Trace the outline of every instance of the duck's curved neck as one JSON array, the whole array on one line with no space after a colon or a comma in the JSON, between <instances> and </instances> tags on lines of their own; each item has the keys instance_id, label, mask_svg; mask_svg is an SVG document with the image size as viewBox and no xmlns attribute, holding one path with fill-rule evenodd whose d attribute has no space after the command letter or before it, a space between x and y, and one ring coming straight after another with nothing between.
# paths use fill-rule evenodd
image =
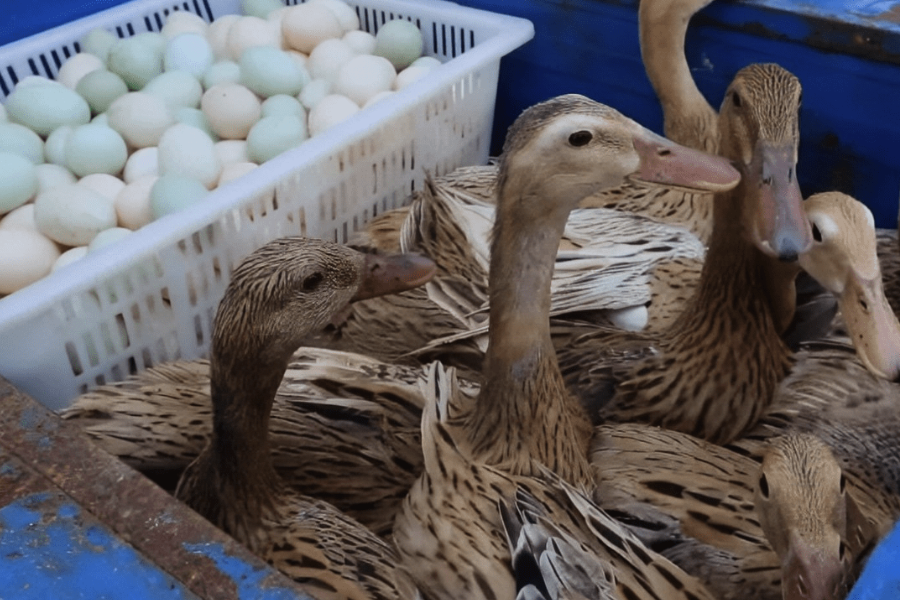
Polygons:
<instances>
[{"instance_id":1,"label":"duck's curved neck","mask_svg":"<svg viewBox=\"0 0 900 600\"><path fill-rule=\"evenodd\" d=\"M559 245L571 207L557 206L547 211L547 202L523 194L498 203L490 263L490 322L489 343L484 363L484 384L473 409L467 419L467 429L474 456L518 474L533 474L533 461L538 461L570 481L581 483L589 480L590 473L587 456L590 433L589 420L581 407L569 394L562 379L550 335L549 316L552 274Z\"/></svg>"},{"instance_id":2,"label":"duck's curved neck","mask_svg":"<svg viewBox=\"0 0 900 600\"><path fill-rule=\"evenodd\" d=\"M686 33L689 21L695 11L694 7L687 10L675 2L662 9L657 2L642 1L639 10L639 24L642 59L649 79L663 108L665 125L664 130L667 137L676 142L692 148L715 152L718 146L717 123L717 113L708 103L697 87L686 59L684 48Z\"/></svg>"}]
</instances>

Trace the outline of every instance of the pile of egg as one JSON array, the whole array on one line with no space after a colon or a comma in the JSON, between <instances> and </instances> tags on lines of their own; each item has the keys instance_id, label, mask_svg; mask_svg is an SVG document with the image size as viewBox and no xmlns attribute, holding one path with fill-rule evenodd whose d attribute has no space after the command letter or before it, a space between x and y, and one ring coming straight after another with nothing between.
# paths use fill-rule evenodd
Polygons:
<instances>
[{"instance_id":1,"label":"pile of egg","mask_svg":"<svg viewBox=\"0 0 900 600\"><path fill-rule=\"evenodd\" d=\"M423 55L422 33L407 20L388 21L375 36L360 30L356 12L341 0L313 0L287 8L278 0L243 0L244 15L226 15L209 24L190 12L172 12L160 33L143 33L122 40L99 28L82 38L81 51L62 64L56 81L35 76L21 80L0 109L0 295L9 294L160 217L202 200L208 191L247 172L424 76L441 62Z\"/></svg>"}]
</instances>

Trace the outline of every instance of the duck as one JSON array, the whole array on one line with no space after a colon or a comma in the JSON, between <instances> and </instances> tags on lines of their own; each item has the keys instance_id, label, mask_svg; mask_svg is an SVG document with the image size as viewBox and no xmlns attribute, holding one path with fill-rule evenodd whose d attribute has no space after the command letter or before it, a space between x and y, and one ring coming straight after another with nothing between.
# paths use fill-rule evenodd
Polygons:
<instances>
[{"instance_id":1,"label":"duck","mask_svg":"<svg viewBox=\"0 0 900 600\"><path fill-rule=\"evenodd\" d=\"M417 598L418 590L399 568L393 548L364 527L325 502L289 490L275 470L270 456L269 419L272 404L290 357L308 331L323 326L333 314L351 301L420 285L434 275L434 264L416 256L375 257L319 239L294 237L277 239L262 246L236 266L214 318L209 365L213 429L207 444L183 472L174 493L178 499L321 598Z\"/></svg>"},{"instance_id":2,"label":"duck","mask_svg":"<svg viewBox=\"0 0 900 600\"><path fill-rule=\"evenodd\" d=\"M592 504L584 491L592 479L587 453L592 431L586 412L566 389L555 359L549 324L551 278L555 257L568 215L584 195L630 178L654 181L671 176L677 184L678 169L692 163L726 169L728 162L674 145L606 106L575 94L550 99L526 109L509 129L500 160L496 216L491 238L489 340L480 389L474 396L459 391L455 370L436 361L430 366L422 424L422 444L425 466L397 513L393 537L404 565L425 595L434 598L509 598L517 595L510 550L506 544L499 503L513 501L520 493L533 497L549 519L586 544L609 575L617 598L710 597L703 587L648 550Z\"/></svg>"}]
</instances>

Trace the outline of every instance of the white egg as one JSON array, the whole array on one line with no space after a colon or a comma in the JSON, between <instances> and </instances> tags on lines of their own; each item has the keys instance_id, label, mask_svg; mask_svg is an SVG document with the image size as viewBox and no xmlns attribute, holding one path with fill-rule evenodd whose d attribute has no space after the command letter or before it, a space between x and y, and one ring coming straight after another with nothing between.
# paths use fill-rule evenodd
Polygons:
<instances>
[{"instance_id":1,"label":"white egg","mask_svg":"<svg viewBox=\"0 0 900 600\"><path fill-rule=\"evenodd\" d=\"M214 144L215 152L224 168L227 164L238 162L248 162L249 158L247 150L247 142L244 140L222 140Z\"/></svg>"},{"instance_id":2,"label":"white egg","mask_svg":"<svg viewBox=\"0 0 900 600\"><path fill-rule=\"evenodd\" d=\"M76 175L82 177L95 173L117 174L122 170L128 157L128 153L125 141L118 132L107 126L90 123L76 127L68 137L65 145L66 167Z\"/></svg>"},{"instance_id":3,"label":"white egg","mask_svg":"<svg viewBox=\"0 0 900 600\"><path fill-rule=\"evenodd\" d=\"M7 152L0 152L0 216L28 202L38 192L38 179L34 164L26 158L18 154Z\"/></svg>"},{"instance_id":4,"label":"white egg","mask_svg":"<svg viewBox=\"0 0 900 600\"><path fill-rule=\"evenodd\" d=\"M88 73L100 69L105 69L105 62L93 54L81 52L74 55L62 64L57 75L57 81L70 89L75 90L80 79Z\"/></svg>"},{"instance_id":5,"label":"white egg","mask_svg":"<svg viewBox=\"0 0 900 600\"><path fill-rule=\"evenodd\" d=\"M442 64L440 60L434 57L430 56L421 56L412 62L409 66L424 67L429 68L429 69L437 67Z\"/></svg>"},{"instance_id":6,"label":"white egg","mask_svg":"<svg viewBox=\"0 0 900 600\"><path fill-rule=\"evenodd\" d=\"M217 185L221 186L248 173L258 167L258 164L251 162L234 162L226 165L223 169ZM0 221L0 227L2 227L2 221Z\"/></svg>"},{"instance_id":7,"label":"white egg","mask_svg":"<svg viewBox=\"0 0 900 600\"><path fill-rule=\"evenodd\" d=\"M116 197L114 204L118 225L129 229L136 230L153 221L153 214L151 210L150 199L151 190L158 177L157 175L148 175L126 184Z\"/></svg>"},{"instance_id":8,"label":"white egg","mask_svg":"<svg viewBox=\"0 0 900 600\"><path fill-rule=\"evenodd\" d=\"M45 164L36 165L35 169L38 179L38 193L56 186L72 184L76 183L77 179L68 169L63 166L51 163L43 163Z\"/></svg>"},{"instance_id":9,"label":"white egg","mask_svg":"<svg viewBox=\"0 0 900 600\"><path fill-rule=\"evenodd\" d=\"M173 173L169 173L160 176L152 186L150 196L151 211L155 219L180 211L202 201L209 192L199 180Z\"/></svg>"},{"instance_id":10,"label":"white egg","mask_svg":"<svg viewBox=\"0 0 900 600\"><path fill-rule=\"evenodd\" d=\"M119 40L113 33L101 28L94 28L87 33L80 41L80 46L83 52L91 53L100 58L104 63L107 61L110 48Z\"/></svg>"},{"instance_id":11,"label":"white egg","mask_svg":"<svg viewBox=\"0 0 900 600\"><path fill-rule=\"evenodd\" d=\"M137 180L145 177L149 175L156 176L159 174L158 163L158 148L154 146L139 149L131 154L128 159L124 168L123 175L123 179L126 184L130 184Z\"/></svg>"},{"instance_id":12,"label":"white egg","mask_svg":"<svg viewBox=\"0 0 900 600\"><path fill-rule=\"evenodd\" d=\"M6 228L9 229L25 229L37 231L37 225L34 218L34 203L28 203L13 210L0 219L0 229Z\"/></svg>"},{"instance_id":13,"label":"white egg","mask_svg":"<svg viewBox=\"0 0 900 600\"><path fill-rule=\"evenodd\" d=\"M404 19L395 19L384 24L380 27L376 35L376 44L373 54L387 58L398 71L405 68L422 55L424 44L424 40L421 32L416 25Z\"/></svg>"},{"instance_id":14,"label":"white egg","mask_svg":"<svg viewBox=\"0 0 900 600\"><path fill-rule=\"evenodd\" d=\"M228 57L237 61L247 49L258 46L268 46L281 49L281 34L278 28L267 20L258 17L242 16L229 29L227 39Z\"/></svg>"},{"instance_id":15,"label":"white egg","mask_svg":"<svg viewBox=\"0 0 900 600\"><path fill-rule=\"evenodd\" d=\"M269 14L284 7L284 5L281 0L241 0L242 14L263 18L267 18Z\"/></svg>"},{"instance_id":16,"label":"white egg","mask_svg":"<svg viewBox=\"0 0 900 600\"><path fill-rule=\"evenodd\" d=\"M331 80L319 79L314 79L303 88L298 97L302 105L307 109L311 109L323 98L331 93L332 85Z\"/></svg>"},{"instance_id":17,"label":"white egg","mask_svg":"<svg viewBox=\"0 0 900 600\"><path fill-rule=\"evenodd\" d=\"M173 111L181 107L195 108L199 106L203 91L202 85L191 72L179 70L170 70L159 75L150 81L142 91L162 98Z\"/></svg>"},{"instance_id":18,"label":"white egg","mask_svg":"<svg viewBox=\"0 0 900 600\"><path fill-rule=\"evenodd\" d=\"M24 88L32 86L47 85L65 88L61 83L43 76L35 75L29 75L18 81L16 88Z\"/></svg>"},{"instance_id":19,"label":"white egg","mask_svg":"<svg viewBox=\"0 0 900 600\"><path fill-rule=\"evenodd\" d=\"M213 49L205 37L199 33L182 33L169 40L166 46L163 58L163 67L165 71L184 71L191 74L195 79L201 78L214 62Z\"/></svg>"},{"instance_id":20,"label":"white egg","mask_svg":"<svg viewBox=\"0 0 900 600\"><path fill-rule=\"evenodd\" d=\"M110 127L120 133L130 147L139 148L158 145L159 139L165 130L175 122L174 115L164 100L157 96L143 92L131 92L113 101L107 113Z\"/></svg>"},{"instance_id":21,"label":"white egg","mask_svg":"<svg viewBox=\"0 0 900 600\"><path fill-rule=\"evenodd\" d=\"M77 261L82 258L87 254L87 246L77 246L69 249L62 253L54 263L51 272L54 272Z\"/></svg>"},{"instance_id":22,"label":"white egg","mask_svg":"<svg viewBox=\"0 0 900 600\"><path fill-rule=\"evenodd\" d=\"M307 69L311 77L315 79L330 79L334 77L341 66L358 54L349 44L340 39L328 39L317 45L308 56Z\"/></svg>"},{"instance_id":23,"label":"white egg","mask_svg":"<svg viewBox=\"0 0 900 600\"><path fill-rule=\"evenodd\" d=\"M352 48L357 54L372 54L375 48L376 42L375 37L371 34L367 32L359 30L353 30L344 34L342 40Z\"/></svg>"},{"instance_id":24,"label":"white egg","mask_svg":"<svg viewBox=\"0 0 900 600\"><path fill-rule=\"evenodd\" d=\"M340 0L309 0L309 3L313 3L320 4L329 9L339 21L339 22L344 33L359 29L360 25L359 19L354 9L350 7L347 3Z\"/></svg>"},{"instance_id":25,"label":"white egg","mask_svg":"<svg viewBox=\"0 0 900 600\"><path fill-rule=\"evenodd\" d=\"M201 108L206 116L213 130L223 139L245 139L252 125L261 118L261 102L254 93L244 86L237 84L220 84L211 88L204 93L201 100Z\"/></svg>"},{"instance_id":26,"label":"white egg","mask_svg":"<svg viewBox=\"0 0 900 600\"><path fill-rule=\"evenodd\" d=\"M256 94L264 98L278 94L296 95L309 80L309 75L286 53L280 49L268 46L260 46L246 49L241 56L239 62L241 73L241 83Z\"/></svg>"},{"instance_id":27,"label":"white egg","mask_svg":"<svg viewBox=\"0 0 900 600\"><path fill-rule=\"evenodd\" d=\"M8 115L4 105L0 103L0 122L8 122Z\"/></svg>"},{"instance_id":28,"label":"white egg","mask_svg":"<svg viewBox=\"0 0 900 600\"><path fill-rule=\"evenodd\" d=\"M363 107L364 108L368 107L382 100L391 96L397 92L390 90L380 92L374 95L367 101Z\"/></svg>"},{"instance_id":29,"label":"white egg","mask_svg":"<svg viewBox=\"0 0 900 600\"><path fill-rule=\"evenodd\" d=\"M43 85L17 86L6 100L5 106L10 121L26 126L40 136L46 136L60 125L79 125L89 122L91 115L89 104L78 93L61 85Z\"/></svg>"},{"instance_id":30,"label":"white egg","mask_svg":"<svg viewBox=\"0 0 900 600\"><path fill-rule=\"evenodd\" d=\"M54 263L58 259L60 252L54 243L46 237L35 231L12 228L8 229L0 229L0 294L10 294L25 287L49 274Z\"/></svg>"},{"instance_id":31,"label":"white egg","mask_svg":"<svg viewBox=\"0 0 900 600\"><path fill-rule=\"evenodd\" d=\"M214 150L214 143L204 132L197 128L186 124L179 123L172 126L162 135L158 147L159 175L176 174L193 178L201 182L208 189L212 189L215 185L221 170L221 164Z\"/></svg>"},{"instance_id":32,"label":"white egg","mask_svg":"<svg viewBox=\"0 0 900 600\"><path fill-rule=\"evenodd\" d=\"M427 67L417 67L411 65L396 75L393 85L393 89L398 91L417 81L429 73L431 69Z\"/></svg>"},{"instance_id":33,"label":"white egg","mask_svg":"<svg viewBox=\"0 0 900 600\"><path fill-rule=\"evenodd\" d=\"M239 83L241 74L239 65L235 62L228 60L220 60L212 65L203 76L202 83L205 90L222 83Z\"/></svg>"},{"instance_id":34,"label":"white egg","mask_svg":"<svg viewBox=\"0 0 900 600\"><path fill-rule=\"evenodd\" d=\"M128 93L127 86L121 77L105 69L99 69L90 72L80 79L75 89L87 102L93 114L97 115L106 111L114 100Z\"/></svg>"},{"instance_id":35,"label":"white egg","mask_svg":"<svg viewBox=\"0 0 900 600\"><path fill-rule=\"evenodd\" d=\"M387 59L379 56L367 55L360 55L351 59L340 68L333 82L332 91L336 94L344 95L354 101L357 105L361 106L372 96L382 91L390 90L396 75L395 69Z\"/></svg>"},{"instance_id":36,"label":"white egg","mask_svg":"<svg viewBox=\"0 0 900 600\"><path fill-rule=\"evenodd\" d=\"M308 71L307 67L308 59L308 55L299 51L287 48L288 49L283 49L300 67Z\"/></svg>"},{"instance_id":37,"label":"white egg","mask_svg":"<svg viewBox=\"0 0 900 600\"><path fill-rule=\"evenodd\" d=\"M242 16L235 14L228 14L216 19L210 24L206 34L207 41L209 42L216 60L228 60L232 59L227 43L228 36L230 29Z\"/></svg>"},{"instance_id":38,"label":"white egg","mask_svg":"<svg viewBox=\"0 0 900 600\"><path fill-rule=\"evenodd\" d=\"M36 133L24 125L8 122L0 122L0 152L11 152L23 156L34 164L44 163L45 143Z\"/></svg>"},{"instance_id":39,"label":"white egg","mask_svg":"<svg viewBox=\"0 0 900 600\"><path fill-rule=\"evenodd\" d=\"M321 4L307 3L289 7L283 14L281 21L282 34L288 47L309 54L318 44L327 39L334 38L340 38L344 32L340 22L333 12Z\"/></svg>"},{"instance_id":40,"label":"white egg","mask_svg":"<svg viewBox=\"0 0 900 600\"><path fill-rule=\"evenodd\" d=\"M247 138L247 151L251 161L261 164L288 150L297 146L309 137L305 120L296 115L275 115L261 118L251 129Z\"/></svg>"},{"instance_id":41,"label":"white egg","mask_svg":"<svg viewBox=\"0 0 900 600\"><path fill-rule=\"evenodd\" d=\"M77 181L77 185L86 187L114 201L117 196L125 186L125 182L115 176L103 173L96 173L84 177Z\"/></svg>"},{"instance_id":42,"label":"white egg","mask_svg":"<svg viewBox=\"0 0 900 600\"><path fill-rule=\"evenodd\" d=\"M119 227L113 227L99 233L88 245L87 248L88 254L119 241L123 239L132 233L130 229Z\"/></svg>"},{"instance_id":43,"label":"white egg","mask_svg":"<svg viewBox=\"0 0 900 600\"><path fill-rule=\"evenodd\" d=\"M320 101L310 110L308 127L310 136L314 136L339 123L344 121L357 113L360 109L357 104L345 96L332 94L325 97Z\"/></svg>"},{"instance_id":44,"label":"white egg","mask_svg":"<svg viewBox=\"0 0 900 600\"><path fill-rule=\"evenodd\" d=\"M160 32L166 39L170 40L182 33L197 33L202 35L206 34L209 27L206 21L197 15L186 11L176 11L169 14L167 19Z\"/></svg>"},{"instance_id":45,"label":"white egg","mask_svg":"<svg viewBox=\"0 0 900 600\"><path fill-rule=\"evenodd\" d=\"M163 49L157 50L150 38L135 36L117 41L110 50L107 62L107 68L121 77L130 90L140 90L154 77L163 72Z\"/></svg>"},{"instance_id":46,"label":"white egg","mask_svg":"<svg viewBox=\"0 0 900 600\"><path fill-rule=\"evenodd\" d=\"M41 233L59 243L69 246L87 245L99 232L116 225L116 215L113 202L104 196L88 188L76 185L58 186L40 193L35 200L35 219Z\"/></svg>"}]
</instances>

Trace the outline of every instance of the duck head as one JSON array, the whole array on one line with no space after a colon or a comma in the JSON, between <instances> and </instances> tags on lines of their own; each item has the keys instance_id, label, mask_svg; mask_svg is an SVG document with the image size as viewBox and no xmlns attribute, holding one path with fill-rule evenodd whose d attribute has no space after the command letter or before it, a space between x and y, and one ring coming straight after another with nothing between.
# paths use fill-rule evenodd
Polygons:
<instances>
[{"instance_id":1,"label":"duck head","mask_svg":"<svg viewBox=\"0 0 900 600\"><path fill-rule=\"evenodd\" d=\"M843 571L845 546L842 540L846 527L846 483L840 467L827 446L816 437L804 434L791 434L777 440L765 455L759 471L756 493L756 510L763 530L773 549L781 559L783 600L837 600Z\"/></svg>"},{"instance_id":2,"label":"duck head","mask_svg":"<svg viewBox=\"0 0 900 600\"><path fill-rule=\"evenodd\" d=\"M829 192L814 195L807 199L804 207L811 225L814 242L810 249L799 257L800 265L823 286L836 296L850 336L861 360L873 374L891 380L900 380L900 325L884 294L880 267L876 250L877 243L873 215L867 207L850 196L837 192Z\"/></svg>"},{"instance_id":3,"label":"duck head","mask_svg":"<svg viewBox=\"0 0 900 600\"><path fill-rule=\"evenodd\" d=\"M802 198L796 177L799 134L800 83L792 74L775 64L753 64L739 71L728 88L720 110L720 152L734 161L741 173L745 201L743 222L749 224L748 232L754 244L766 255L791 263L812 245L812 234L802 208Z\"/></svg>"}]
</instances>

